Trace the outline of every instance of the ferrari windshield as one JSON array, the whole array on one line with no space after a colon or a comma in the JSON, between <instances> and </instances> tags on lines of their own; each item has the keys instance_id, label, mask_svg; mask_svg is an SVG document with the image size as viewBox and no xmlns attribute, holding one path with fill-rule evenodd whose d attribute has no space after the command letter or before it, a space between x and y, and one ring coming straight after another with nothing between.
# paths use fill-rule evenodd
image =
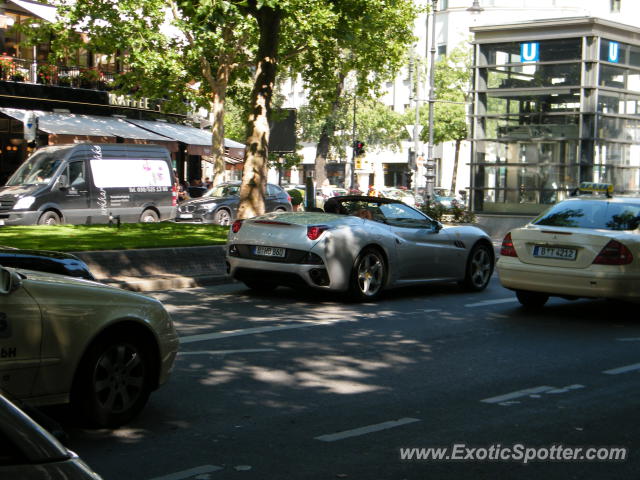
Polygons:
<instances>
[{"instance_id":1,"label":"ferrari windshield","mask_svg":"<svg viewBox=\"0 0 640 480\"><path fill-rule=\"evenodd\" d=\"M47 184L50 182L61 163L60 155L50 152L41 151L36 153L27 159L9 179L6 184L10 186L25 185L32 185Z\"/></svg>"},{"instance_id":2,"label":"ferrari windshield","mask_svg":"<svg viewBox=\"0 0 640 480\"><path fill-rule=\"evenodd\" d=\"M560 227L618 230L636 230L640 224L640 203L613 202L597 200L564 201L552 207L531 223L536 225Z\"/></svg>"}]
</instances>

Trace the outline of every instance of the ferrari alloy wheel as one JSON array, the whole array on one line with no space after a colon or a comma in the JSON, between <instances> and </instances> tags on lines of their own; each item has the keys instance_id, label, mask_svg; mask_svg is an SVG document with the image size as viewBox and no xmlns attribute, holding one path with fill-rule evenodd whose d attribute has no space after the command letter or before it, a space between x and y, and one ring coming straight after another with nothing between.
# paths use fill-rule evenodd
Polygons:
<instances>
[{"instance_id":1,"label":"ferrari alloy wheel","mask_svg":"<svg viewBox=\"0 0 640 480\"><path fill-rule=\"evenodd\" d=\"M372 248L367 248L362 251L355 262L352 274L350 290L353 298L357 300L373 299L378 297L383 288L386 274L386 266L384 258L380 252Z\"/></svg>"},{"instance_id":2,"label":"ferrari alloy wheel","mask_svg":"<svg viewBox=\"0 0 640 480\"><path fill-rule=\"evenodd\" d=\"M519 290L517 290L516 293L517 298L523 307L530 309L535 309L540 308L544 306L548 300L549 296L546 294L538 292Z\"/></svg>"},{"instance_id":3,"label":"ferrari alloy wheel","mask_svg":"<svg viewBox=\"0 0 640 480\"><path fill-rule=\"evenodd\" d=\"M483 291L487 286L493 272L494 264L492 252L489 249L490 247L484 244L478 244L472 249L467 262L466 274L463 283L463 287L471 291Z\"/></svg>"},{"instance_id":4,"label":"ferrari alloy wheel","mask_svg":"<svg viewBox=\"0 0 640 480\"><path fill-rule=\"evenodd\" d=\"M112 337L106 337L93 344L82 361L72 394L72 399L88 423L101 427L115 427L127 422L137 415L146 403L151 391L151 380L152 372L151 353L143 341L134 337L128 340Z\"/></svg>"}]
</instances>

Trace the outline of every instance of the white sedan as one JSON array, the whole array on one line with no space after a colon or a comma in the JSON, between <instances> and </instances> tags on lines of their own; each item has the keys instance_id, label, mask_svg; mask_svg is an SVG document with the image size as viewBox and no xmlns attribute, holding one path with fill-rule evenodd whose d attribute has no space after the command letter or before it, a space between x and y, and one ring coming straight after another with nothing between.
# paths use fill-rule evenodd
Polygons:
<instances>
[{"instance_id":1,"label":"white sedan","mask_svg":"<svg viewBox=\"0 0 640 480\"><path fill-rule=\"evenodd\" d=\"M0 267L0 389L30 405L36 406L71 402L77 415L92 426L113 427L127 422L140 412L151 393L168 379L177 353L178 338L171 318L159 300L91 281L56 274Z\"/></svg>"},{"instance_id":2,"label":"white sedan","mask_svg":"<svg viewBox=\"0 0 640 480\"><path fill-rule=\"evenodd\" d=\"M253 289L268 290L280 285L305 286L317 289L350 293L354 299L374 299L386 288L429 282L458 282L469 290L480 291L486 287L493 272L494 254L490 239L485 232L474 226L444 227L421 212L399 201L385 198L358 196L342 196L329 199L325 205L325 212L297 212L265 215L233 223L229 236L227 259L231 275Z\"/></svg>"},{"instance_id":3,"label":"white sedan","mask_svg":"<svg viewBox=\"0 0 640 480\"><path fill-rule=\"evenodd\" d=\"M640 300L640 198L623 197L611 198L603 196L588 195L568 199L553 206L526 226L511 231L504 238L497 266L500 281L504 287L514 290L520 303L527 307L542 307L551 295L572 299L580 297L616 299L634 301Z\"/></svg>"}]
</instances>

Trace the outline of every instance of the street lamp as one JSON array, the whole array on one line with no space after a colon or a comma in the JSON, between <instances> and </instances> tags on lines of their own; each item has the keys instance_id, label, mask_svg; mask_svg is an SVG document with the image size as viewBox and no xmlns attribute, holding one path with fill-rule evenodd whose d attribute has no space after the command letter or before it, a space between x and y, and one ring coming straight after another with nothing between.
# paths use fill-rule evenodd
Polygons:
<instances>
[{"instance_id":1,"label":"street lamp","mask_svg":"<svg viewBox=\"0 0 640 480\"><path fill-rule=\"evenodd\" d=\"M474 0L472 6L467 9L467 11L473 14L481 13L484 9L480 6L479 1L480 0Z\"/></svg>"},{"instance_id":2,"label":"street lamp","mask_svg":"<svg viewBox=\"0 0 640 480\"><path fill-rule=\"evenodd\" d=\"M428 138L426 164L426 197L427 205L433 199L435 183L435 164L433 156L434 142L434 101L435 103L434 87L435 75L434 77L436 46L435 47L436 38L435 31L436 21L435 14L437 7L437 0L431 0L431 8L428 15L432 17L431 28L430 62L429 71L428 124L429 129L428 134Z\"/></svg>"}]
</instances>

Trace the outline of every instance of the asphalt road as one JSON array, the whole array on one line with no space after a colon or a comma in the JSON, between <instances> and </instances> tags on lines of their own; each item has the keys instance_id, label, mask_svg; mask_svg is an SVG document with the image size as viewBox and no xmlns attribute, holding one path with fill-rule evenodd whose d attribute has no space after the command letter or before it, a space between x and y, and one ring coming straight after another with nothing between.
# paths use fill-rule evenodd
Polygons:
<instances>
[{"instance_id":1,"label":"asphalt road","mask_svg":"<svg viewBox=\"0 0 640 480\"><path fill-rule=\"evenodd\" d=\"M475 294L461 292L453 284L392 291L375 304L343 303L339 298L280 289L269 295L252 294L240 284L152 293L170 309L182 338L181 352L170 382L154 394L140 417L125 429L89 431L65 423L69 436L68 445L107 480L326 479L521 479L604 479L637 478L640 467L638 428L640 391L640 317L635 306L603 301L553 299L541 312L522 311L513 294L502 288L495 277L486 292ZM612 447L626 448L625 461L550 461L518 459L518 453L549 458L575 453L568 449ZM418 454L408 449L445 447L447 455L489 457L502 455L503 460L403 460L400 455Z\"/></svg>"}]
</instances>

